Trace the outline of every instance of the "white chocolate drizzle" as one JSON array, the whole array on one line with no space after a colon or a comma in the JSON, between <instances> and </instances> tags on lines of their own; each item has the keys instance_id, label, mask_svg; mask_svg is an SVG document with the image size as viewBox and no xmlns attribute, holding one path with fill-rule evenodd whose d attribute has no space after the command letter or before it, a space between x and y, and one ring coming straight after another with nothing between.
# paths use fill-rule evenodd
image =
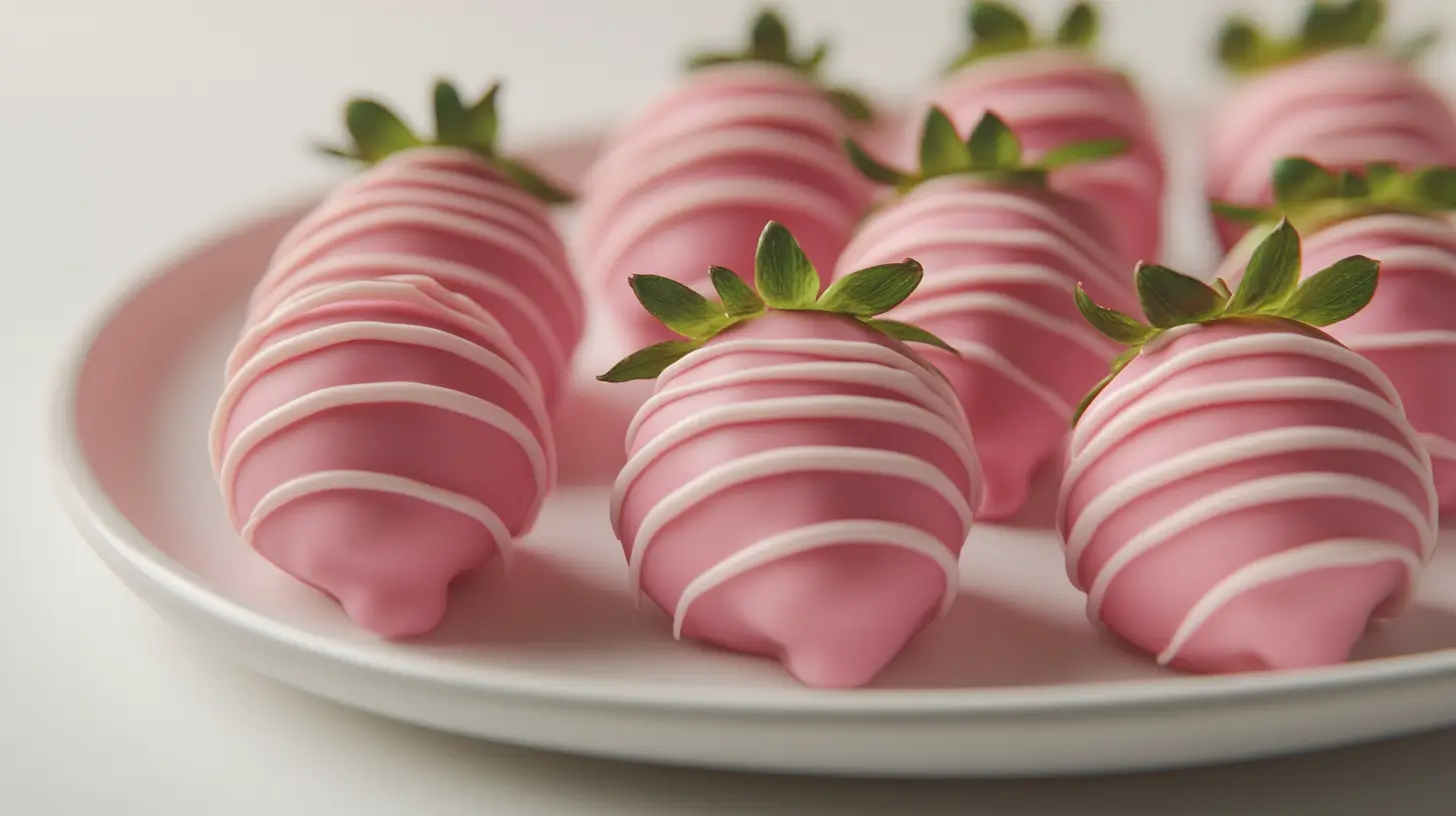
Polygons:
<instances>
[{"instance_id":1,"label":"white chocolate drizzle","mask_svg":"<svg viewBox=\"0 0 1456 816\"><path fill-rule=\"evenodd\" d=\"M675 639L680 639L691 605L708 591L736 577L766 564L805 552L844 544L863 543L900 548L924 556L941 567L946 576L946 587L938 607L938 613L941 618L949 611L959 591L959 561L939 539L913 526L878 520L839 520L804 527L766 538L737 552L714 565L690 582L683 591L674 612L673 633Z\"/></svg>"},{"instance_id":2,"label":"white chocolate drizzle","mask_svg":"<svg viewBox=\"0 0 1456 816\"><path fill-rule=\"evenodd\" d=\"M1386 541L1361 539L1336 539L1303 545L1258 559L1226 577L1206 593L1184 616L1167 646L1157 657L1159 665L1166 665L1174 661L1185 646L1218 611L1240 596L1259 587L1318 571L1370 566L1393 562L1401 564L1405 568L1407 576L1407 593L1419 574L1421 563L1406 547Z\"/></svg>"},{"instance_id":3,"label":"white chocolate drizzle","mask_svg":"<svg viewBox=\"0 0 1456 816\"><path fill-rule=\"evenodd\" d=\"M967 531L972 521L972 506L979 500L981 475L963 412L948 384L925 366L895 350L866 341L757 338L714 342L668 367L658 378L657 393L642 407L628 432L629 459L613 490L611 516L614 528L627 545L630 588L640 601L642 568L661 530L702 503L735 486L784 475L837 472L910 482L940 497ZM876 448L828 445L776 447L740 456L698 473L652 502L628 540L622 515L626 497L643 474L673 448L706 433L740 424L776 422L795 419L832 421L846 419L886 423L928 434L962 463L967 488L959 487L946 470L914 455ZM956 552L943 541L915 526L867 519L839 519L779 533L749 545L698 575L681 594L674 613L674 633L679 636L691 605L704 594L751 569L810 550L851 543L892 546L915 552L936 562L947 575L941 611L954 599L959 582ZM691 413L656 431L640 446L637 439L647 420L678 400L716 390L772 382L808 382L874 387L901 398L830 394L783 397L726 404ZM682 376L713 361L739 353L783 354L784 363L762 362L752 367L682 383Z\"/></svg>"},{"instance_id":4,"label":"white chocolate drizzle","mask_svg":"<svg viewBox=\"0 0 1456 816\"><path fill-rule=\"evenodd\" d=\"M250 545L258 527L277 511L298 500L321 493L337 491L368 491L406 497L438 506L458 513L478 522L490 536L508 570L512 549L511 534L499 517L485 505L469 497L415 480L391 474L349 470L329 470L309 473L285 482L272 489L259 500L241 530L241 537Z\"/></svg>"}]
</instances>

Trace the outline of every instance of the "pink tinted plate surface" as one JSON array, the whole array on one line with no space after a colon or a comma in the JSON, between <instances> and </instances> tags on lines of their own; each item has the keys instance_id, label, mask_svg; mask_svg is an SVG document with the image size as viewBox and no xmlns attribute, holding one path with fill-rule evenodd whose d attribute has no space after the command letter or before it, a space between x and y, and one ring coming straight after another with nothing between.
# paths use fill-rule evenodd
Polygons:
<instances>
[{"instance_id":1,"label":"pink tinted plate surface","mask_svg":"<svg viewBox=\"0 0 1456 816\"><path fill-rule=\"evenodd\" d=\"M657 762L789 772L895 775L1030 775L1141 769L1255 757L1367 740L1456 723L1456 535L1447 532L1411 613L1366 635L1351 666L1276 674L1192 678L1164 670L1089 626L1050 526L1056 486L1044 476L1031 507L1007 524L978 526L962 560L963 594L949 615L926 630L870 688L847 693L800 688L776 663L672 641L667 618L649 605L636 611L626 591L624 558L608 524L609 482L623 458L620 440L643 389L591 381L621 350L611 332L594 324L561 420L562 486L548 502L537 530L521 543L509 577L496 564L457 588L448 618L434 634L409 644L384 643L351 626L336 605L281 574L243 546L225 522L204 443L209 416L222 384L222 364L268 254L302 209L291 208L251 221L208 241L127 291L96 321L63 372L53 431L61 490L77 525L100 556L141 597L206 647L280 681L360 709L434 728L559 750ZM1190 196L1174 244L1197 260L1198 205ZM590 149L581 145L545 157L566 178L578 173Z\"/></svg>"}]
</instances>

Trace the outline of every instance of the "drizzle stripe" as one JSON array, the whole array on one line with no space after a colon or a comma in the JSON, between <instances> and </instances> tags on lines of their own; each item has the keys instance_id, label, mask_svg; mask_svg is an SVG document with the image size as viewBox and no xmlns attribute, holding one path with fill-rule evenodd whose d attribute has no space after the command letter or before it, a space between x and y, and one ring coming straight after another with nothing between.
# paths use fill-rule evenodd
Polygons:
<instances>
[{"instance_id":1,"label":"drizzle stripe","mask_svg":"<svg viewBox=\"0 0 1456 816\"><path fill-rule=\"evenodd\" d=\"M629 562L629 584L634 595L639 595L642 565L654 537L662 528L697 504L724 490L759 479L793 473L840 472L911 481L938 493L958 515L963 526L970 526L972 511L967 499L942 471L919 458L887 451L826 446L822 447L790 447L749 455L708 470L662 498L643 518L630 549Z\"/></svg>"},{"instance_id":2,"label":"drizzle stripe","mask_svg":"<svg viewBox=\"0 0 1456 816\"><path fill-rule=\"evenodd\" d=\"M251 545L255 530L272 514L287 505L310 496L326 492L350 490L369 491L404 496L455 511L480 523L490 535L508 568L512 550L510 533L500 518L485 505L469 497L397 475L353 470L332 470L310 473L290 480L269 491L257 504L241 532L243 539Z\"/></svg>"},{"instance_id":3,"label":"drizzle stripe","mask_svg":"<svg viewBox=\"0 0 1456 816\"><path fill-rule=\"evenodd\" d=\"M922 555L937 563L946 574L946 587L938 610L942 617L948 612L959 591L959 567L957 557L940 540L917 528L903 524L878 520L839 520L803 527L766 538L737 552L704 571L683 590L674 612L673 633L675 639L680 639L691 605L704 594L736 577L760 566L805 552L845 544L867 544L897 547Z\"/></svg>"},{"instance_id":4,"label":"drizzle stripe","mask_svg":"<svg viewBox=\"0 0 1456 816\"><path fill-rule=\"evenodd\" d=\"M1186 613L1166 647L1156 658L1160 666L1169 664L1212 616L1239 596L1263 586L1312 572L1343 567L1370 566L1397 560L1407 568L1408 585L1413 584L1421 568L1420 562L1404 546L1376 540L1337 539L1307 544L1256 560L1225 578L1211 589Z\"/></svg>"}]
</instances>

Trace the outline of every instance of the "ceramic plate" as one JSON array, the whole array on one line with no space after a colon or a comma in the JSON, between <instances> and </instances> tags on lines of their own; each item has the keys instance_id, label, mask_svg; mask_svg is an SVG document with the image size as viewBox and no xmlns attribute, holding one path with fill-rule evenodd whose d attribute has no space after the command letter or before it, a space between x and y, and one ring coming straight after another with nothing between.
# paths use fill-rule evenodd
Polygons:
<instances>
[{"instance_id":1,"label":"ceramic plate","mask_svg":"<svg viewBox=\"0 0 1456 816\"><path fill-rule=\"evenodd\" d=\"M534 532L521 543L509 579L495 566L458 586L449 618L433 635L407 644L384 643L351 626L334 604L281 574L246 548L226 524L202 442L247 296L276 242L304 209L290 208L249 221L149 275L98 317L65 368L53 432L63 494L76 523L108 566L164 617L245 666L298 688L370 712L452 732L565 751L667 763L787 772L889 775L1032 775L1143 769L1265 756L1379 738L1456 722L1456 534L1448 532L1410 614L1370 630L1350 665L1319 670L1218 677L1182 676L1162 669L1088 625L1081 595L1069 585L1050 518L1055 485L1045 478L1035 501L1013 524L977 526L963 558L963 595L949 616L919 635L871 688L842 693L798 687L775 663L672 640L668 618L654 608L635 609L626 589L623 553L608 528L608 484L622 460L622 433L642 390L592 381L619 350L606 328L594 325L561 416L562 482ZM578 145L546 157L558 174L572 177L591 153ZM1179 217L1187 235L1199 233L1195 204Z\"/></svg>"}]
</instances>

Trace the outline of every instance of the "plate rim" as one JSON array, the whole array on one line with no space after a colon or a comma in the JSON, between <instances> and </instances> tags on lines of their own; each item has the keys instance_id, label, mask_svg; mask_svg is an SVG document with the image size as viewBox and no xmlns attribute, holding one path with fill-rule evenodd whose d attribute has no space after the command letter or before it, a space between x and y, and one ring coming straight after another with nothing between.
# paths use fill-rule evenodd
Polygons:
<instances>
[{"instance_id":1,"label":"plate rim","mask_svg":"<svg viewBox=\"0 0 1456 816\"><path fill-rule=\"evenodd\" d=\"M112 501L91 468L77 431L79 387L102 334L149 290L176 273L189 257L299 209L314 198L295 195L206 231L127 280L86 317L52 373L45 434L54 485L68 519L112 572L119 572L110 553L172 599L224 626L312 657L373 674L480 694L499 695L535 701L710 714L825 716L1036 716L1108 713L1123 709L1232 703L1310 694L1354 692L1377 686L1436 680L1456 675L1456 647L1322 667L1229 675L1184 676L1008 687L825 690L802 687L734 689L725 696L723 687L699 687L679 682L595 678L588 684L567 676L489 666L455 667L445 660L409 651L409 645L344 643L294 626L217 593L139 531ZM385 657L379 647L400 650Z\"/></svg>"}]
</instances>

